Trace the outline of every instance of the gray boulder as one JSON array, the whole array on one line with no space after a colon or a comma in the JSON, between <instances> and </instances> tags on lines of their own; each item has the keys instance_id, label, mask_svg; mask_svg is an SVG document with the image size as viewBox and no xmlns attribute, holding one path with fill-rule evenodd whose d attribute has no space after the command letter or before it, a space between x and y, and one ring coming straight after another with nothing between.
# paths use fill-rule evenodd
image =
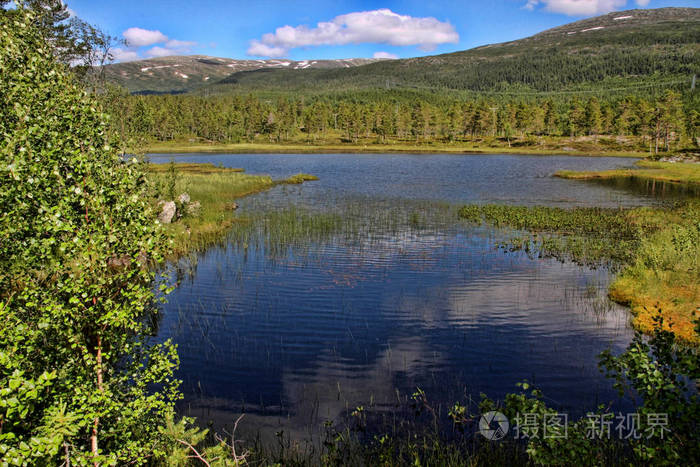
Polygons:
<instances>
[{"instance_id":1,"label":"gray boulder","mask_svg":"<svg viewBox=\"0 0 700 467\"><path fill-rule=\"evenodd\" d=\"M185 205L191 202L189 201L191 200L189 194L185 192L185 193L180 194L177 199L177 200L181 205Z\"/></svg>"},{"instance_id":2,"label":"gray boulder","mask_svg":"<svg viewBox=\"0 0 700 467\"><path fill-rule=\"evenodd\" d=\"M161 201L158 205L162 205L162 211L158 216L158 220L163 224L168 224L172 222L176 215L176 205L174 201L169 201L165 202Z\"/></svg>"}]
</instances>

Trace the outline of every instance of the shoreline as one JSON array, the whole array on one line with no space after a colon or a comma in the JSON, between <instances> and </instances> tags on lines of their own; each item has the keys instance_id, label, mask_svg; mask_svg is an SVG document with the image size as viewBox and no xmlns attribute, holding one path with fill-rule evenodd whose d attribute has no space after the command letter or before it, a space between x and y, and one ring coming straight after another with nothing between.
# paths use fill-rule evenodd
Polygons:
<instances>
[{"instance_id":1,"label":"shoreline","mask_svg":"<svg viewBox=\"0 0 700 467\"><path fill-rule=\"evenodd\" d=\"M635 164L637 168L629 169L623 169L600 171L575 171L565 170L559 171L554 174L555 177L574 180L597 180L626 179L666 183L674 185L698 188L700 185L700 164L675 162L660 162L656 161L640 160Z\"/></svg>"},{"instance_id":2,"label":"shoreline","mask_svg":"<svg viewBox=\"0 0 700 467\"><path fill-rule=\"evenodd\" d=\"M550 149L537 149L518 147L488 147L444 146L373 144L368 145L338 144L321 144L315 145L293 144L257 144L253 143L231 144L181 144L157 143L144 146L143 151L147 154L191 154L195 153L218 154L365 154L442 154L465 155L529 155L552 156L581 156L600 157L645 158L648 154L644 152L620 151L593 151Z\"/></svg>"}]
</instances>

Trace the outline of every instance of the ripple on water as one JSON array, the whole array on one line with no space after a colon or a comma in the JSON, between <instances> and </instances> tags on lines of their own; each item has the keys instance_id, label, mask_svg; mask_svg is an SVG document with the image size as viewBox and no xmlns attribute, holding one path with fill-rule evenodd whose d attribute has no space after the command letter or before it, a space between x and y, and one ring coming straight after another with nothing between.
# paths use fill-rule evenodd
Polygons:
<instances>
[{"instance_id":1,"label":"ripple on water","mask_svg":"<svg viewBox=\"0 0 700 467\"><path fill-rule=\"evenodd\" d=\"M185 401L181 410L223 424L245 409L250 415L247 422L264 431L280 427L301 434L308 425L338 418L345 409L374 399L378 407L390 407L397 391L409 394L421 386L433 401L448 404L465 391L502 397L524 379L534 381L562 408L579 411L615 397L611 384L598 372L596 354L609 347L620 351L630 340L627 311L608 302L605 295L610 272L498 250L497 245L503 234L483 228L468 228L456 222L452 202L504 202L517 204L588 205L635 205L652 203L652 199L621 189L550 178L550 173L560 169L602 169L631 164L626 160L607 158L560 158L497 156L265 156L192 156L183 159L246 168L249 173L271 173L276 179L300 172L318 174L320 181L286 189L281 187L241 201L242 211L278 210L291 205L355 216L359 227L354 232L336 232L272 249L260 238L253 238L245 249L232 238L228 246L211 249L199 256L194 274L183 280L165 305L158 338L172 338L179 346Z\"/></svg>"}]
</instances>

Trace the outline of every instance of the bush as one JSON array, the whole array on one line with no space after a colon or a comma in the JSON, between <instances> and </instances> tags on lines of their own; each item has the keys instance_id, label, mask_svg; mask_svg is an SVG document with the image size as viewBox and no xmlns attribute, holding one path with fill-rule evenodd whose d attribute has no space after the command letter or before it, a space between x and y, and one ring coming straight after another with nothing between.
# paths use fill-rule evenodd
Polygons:
<instances>
[{"instance_id":1,"label":"bush","mask_svg":"<svg viewBox=\"0 0 700 467\"><path fill-rule=\"evenodd\" d=\"M0 13L0 242L0 384L0 459L12 465L104 464L141 463L159 452L159 425L172 410L178 387L172 375L178 359L172 344L150 345L147 314L154 312L154 265L160 263L164 240L148 202L149 188L138 163L123 163L108 133L107 119L90 96L83 92L63 66L55 62L50 48L33 25L33 16L21 8L11 15Z\"/></svg>"}]
</instances>

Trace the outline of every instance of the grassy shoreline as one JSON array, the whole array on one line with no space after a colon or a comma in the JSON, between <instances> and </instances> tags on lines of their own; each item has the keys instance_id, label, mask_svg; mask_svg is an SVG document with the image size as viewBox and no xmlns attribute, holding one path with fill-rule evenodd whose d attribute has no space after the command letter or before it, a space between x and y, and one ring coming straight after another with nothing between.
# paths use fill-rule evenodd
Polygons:
<instances>
[{"instance_id":1,"label":"grassy shoreline","mask_svg":"<svg viewBox=\"0 0 700 467\"><path fill-rule=\"evenodd\" d=\"M557 155L643 158L647 156L647 152L625 151L611 151L599 149L587 150L520 146L516 147L494 147L469 144L447 144L443 143L427 144L352 144L348 143L330 144L275 144L253 143L223 144L188 143L176 142L178 143L152 143L145 146L144 152L154 154L161 153L166 154L189 153L228 154L340 154L344 153L395 154L444 154L467 155L497 154L532 155Z\"/></svg>"},{"instance_id":2,"label":"grassy shoreline","mask_svg":"<svg viewBox=\"0 0 700 467\"><path fill-rule=\"evenodd\" d=\"M579 180L605 180L621 178L636 179L644 181L652 181L694 186L700 186L700 164L695 163L661 162L643 160L636 163L637 168L600 171L581 172L569 171L560 171L555 174L556 177Z\"/></svg>"},{"instance_id":3,"label":"grassy shoreline","mask_svg":"<svg viewBox=\"0 0 700 467\"><path fill-rule=\"evenodd\" d=\"M609 288L609 295L615 301L630 307L635 327L647 333L654 329L654 318L660 311L664 316L666 325L672 322L674 331L681 339L699 345L697 335L694 331L694 320L700 318L700 202L695 198L681 206L671 209L659 209L641 208L636 210L640 216L657 225L657 229L642 237L634 259L616 278ZM592 172L559 172L554 176L578 180L599 180L622 179L639 180L651 183L658 182L696 188L700 187L700 164L691 163L640 161L636 165L640 168Z\"/></svg>"},{"instance_id":4,"label":"grassy shoreline","mask_svg":"<svg viewBox=\"0 0 700 467\"><path fill-rule=\"evenodd\" d=\"M202 250L218 242L229 232L236 222L246 222L232 214L237 208L236 199L262 192L280 184L298 184L318 179L314 176L307 174L296 174L285 180L274 180L270 177L243 173L243 169L217 167L212 164L182 163L179 164L148 164L148 175L156 186L159 199L169 200L168 191L176 198L183 193L189 194L192 203L200 203L194 212L188 212L187 206L177 205L178 211L183 215L164 227L172 237L171 252L172 257L178 257ZM172 185L172 189L168 190L168 185Z\"/></svg>"}]
</instances>

